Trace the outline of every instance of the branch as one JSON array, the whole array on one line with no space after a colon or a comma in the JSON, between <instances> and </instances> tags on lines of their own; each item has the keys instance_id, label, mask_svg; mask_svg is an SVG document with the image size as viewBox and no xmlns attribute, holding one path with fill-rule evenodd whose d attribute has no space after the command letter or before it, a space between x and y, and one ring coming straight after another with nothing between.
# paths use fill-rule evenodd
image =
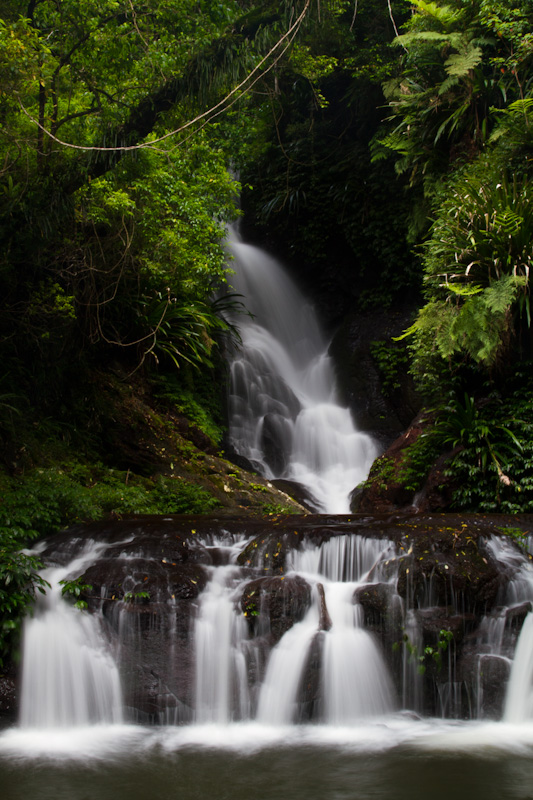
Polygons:
<instances>
[{"instance_id":1,"label":"branch","mask_svg":"<svg viewBox=\"0 0 533 800\"><path fill-rule=\"evenodd\" d=\"M157 91L146 96L132 111L128 120L109 133L106 138L112 138L117 143L113 146L84 146L63 141L49 131L26 110L19 97L19 104L22 110L39 128L43 134L62 146L89 153L90 174L93 179L104 174L114 167L126 152L153 146L190 128L200 122L205 124L232 105L260 79L271 70L291 45L308 11L311 0L306 0L300 14L251 72L221 100L211 107L183 125L150 142L143 142L147 135L151 133L161 115L170 110L181 97L190 97L192 86L198 91L201 83L199 66L207 60L213 64L220 63L230 46L251 41L264 25L272 25L280 20L279 11L247 16L235 24L230 34L217 40L193 59L184 75L166 82ZM80 168L77 174L67 180L63 188L70 195L84 184L89 170ZM267 65L267 61L272 58L273 62Z\"/></svg>"}]
</instances>

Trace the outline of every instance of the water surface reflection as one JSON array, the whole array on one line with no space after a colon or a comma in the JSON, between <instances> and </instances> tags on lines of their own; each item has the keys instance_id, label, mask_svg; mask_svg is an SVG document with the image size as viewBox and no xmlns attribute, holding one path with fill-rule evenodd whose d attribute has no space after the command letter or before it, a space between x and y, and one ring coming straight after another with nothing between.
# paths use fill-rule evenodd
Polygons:
<instances>
[{"instance_id":1,"label":"water surface reflection","mask_svg":"<svg viewBox=\"0 0 533 800\"><path fill-rule=\"evenodd\" d=\"M449 800L533 800L533 726L509 726L496 724L391 721L348 729L327 729L316 726L282 730L253 725L211 726L165 729L118 726L56 732L9 730L0 735L0 783L2 800L198 800L377 800Z\"/></svg>"}]
</instances>

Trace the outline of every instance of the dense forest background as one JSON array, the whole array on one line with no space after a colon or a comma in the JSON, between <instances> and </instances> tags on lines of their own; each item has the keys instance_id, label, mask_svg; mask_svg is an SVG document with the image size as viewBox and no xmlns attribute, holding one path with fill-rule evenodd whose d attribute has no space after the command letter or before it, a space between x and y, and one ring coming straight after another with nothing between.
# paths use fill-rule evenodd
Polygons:
<instances>
[{"instance_id":1,"label":"dense forest background","mask_svg":"<svg viewBox=\"0 0 533 800\"><path fill-rule=\"evenodd\" d=\"M533 168L533 9L527 0L410 0L305 0L268 4L234 0L0 0L0 618L0 652L6 652L19 614L32 598L34 559L19 552L28 541L75 521L111 513L200 512L222 505L246 478L224 459L224 349L238 334L224 316L241 302L233 292L224 241L227 225L240 218L246 235L284 257L320 307L330 330L346 330L347 320L396 317L402 321L395 337L374 335L368 348L384 395L403 393L408 370L423 413L400 455L379 458L365 488L395 484L410 502L433 474L435 508L514 512L533 511L533 390L530 270L533 254L533 213L530 174ZM248 478L247 507L267 513L282 509L264 495L265 486Z\"/></svg>"}]
</instances>

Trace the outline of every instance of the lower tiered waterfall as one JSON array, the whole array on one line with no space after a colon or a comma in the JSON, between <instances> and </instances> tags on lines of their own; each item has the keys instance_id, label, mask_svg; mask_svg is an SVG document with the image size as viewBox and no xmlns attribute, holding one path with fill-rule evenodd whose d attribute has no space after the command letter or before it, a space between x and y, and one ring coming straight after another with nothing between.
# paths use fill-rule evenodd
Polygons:
<instances>
[{"instance_id":1,"label":"lower tiered waterfall","mask_svg":"<svg viewBox=\"0 0 533 800\"><path fill-rule=\"evenodd\" d=\"M508 577L492 608L473 626L472 601L448 586L448 562L439 578L434 567L428 577L422 538L417 545L406 532L400 540L354 532L350 520L318 523L317 532L302 538L290 521L268 527L264 533L254 537L247 522L221 522L204 534L196 528L187 531L187 519L167 518L145 524L159 526L159 538L142 535L142 524L114 545L73 536L71 554L60 553L61 567L51 566L43 574L52 586L24 627L20 725L43 728L121 722L123 718L164 723L227 724L248 721L274 726L308 723L345 727L401 710L456 718L502 717L511 723L533 719L533 569L529 560L509 538L493 536L479 540L485 563L501 564ZM73 608L62 598L60 581L80 576L88 588L92 614ZM153 593L129 591L129 587L144 587L156 571L163 577ZM101 559L109 559L111 582L107 585ZM501 681L509 685L504 706ZM128 675L121 689L119 674ZM298 529L309 524L299 517ZM445 563L436 555L435 566Z\"/></svg>"},{"instance_id":2,"label":"lower tiered waterfall","mask_svg":"<svg viewBox=\"0 0 533 800\"><path fill-rule=\"evenodd\" d=\"M531 795L533 742L533 568L529 558L510 537L495 534L484 518L403 516L393 518L277 516L273 518L144 517L78 526L41 545L50 591L25 623L19 726L0 731L0 782L3 799L95 796L107 800L171 799L203 800L228 793L237 800L253 795L272 800L289 791L293 800L372 800L376 795L386 800L447 800L452 795L460 800L524 800ZM88 610L77 610L62 596L60 581L77 581Z\"/></svg>"},{"instance_id":3,"label":"lower tiered waterfall","mask_svg":"<svg viewBox=\"0 0 533 800\"><path fill-rule=\"evenodd\" d=\"M247 459L265 477L291 480L305 487L316 510L334 513L348 513L350 492L366 477L377 452L371 437L356 429L349 410L340 404L334 370L325 340L313 309L277 261L258 248L239 241L234 234L229 243L235 271L232 282L252 316L236 319L243 341L231 358L231 384L229 402L230 443L236 452Z\"/></svg>"}]
</instances>

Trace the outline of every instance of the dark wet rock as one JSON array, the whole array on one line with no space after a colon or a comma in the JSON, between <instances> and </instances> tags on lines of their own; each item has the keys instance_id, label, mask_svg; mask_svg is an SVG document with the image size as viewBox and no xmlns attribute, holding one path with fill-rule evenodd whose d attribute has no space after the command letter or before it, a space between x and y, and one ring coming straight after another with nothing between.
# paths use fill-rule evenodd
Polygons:
<instances>
[{"instance_id":1,"label":"dark wet rock","mask_svg":"<svg viewBox=\"0 0 533 800\"><path fill-rule=\"evenodd\" d=\"M336 362L339 379L345 401L353 408L359 429L371 432L385 448L407 427L420 408L421 401L415 390L412 378L406 369L405 346L401 343L393 343L392 337L400 335L412 322L415 309L408 305L391 313L390 309L382 313L375 309L370 312L360 312L347 316L332 342L330 352ZM393 373L393 381L387 380L380 368L379 360L372 351L375 342L381 342L388 352L388 371Z\"/></svg>"},{"instance_id":2,"label":"dark wet rock","mask_svg":"<svg viewBox=\"0 0 533 800\"><path fill-rule=\"evenodd\" d=\"M320 631L329 631L333 624L327 608L325 593L323 584L318 582L317 588L319 599L319 623L318 627Z\"/></svg>"},{"instance_id":3,"label":"dark wet rock","mask_svg":"<svg viewBox=\"0 0 533 800\"><path fill-rule=\"evenodd\" d=\"M511 664L510 660L505 657L488 653L470 653L461 660L458 674L470 689L471 700L475 703L477 707L474 712L479 709L479 716L484 719L501 719L504 707L506 690L510 674ZM468 709L464 716L470 716L472 709Z\"/></svg>"},{"instance_id":4,"label":"dark wet rock","mask_svg":"<svg viewBox=\"0 0 533 800\"><path fill-rule=\"evenodd\" d=\"M365 625L372 629L391 629L398 632L403 620L403 610L401 602L394 585L387 583L376 583L359 586L354 593L354 601L362 606L364 614Z\"/></svg>"},{"instance_id":5,"label":"dark wet rock","mask_svg":"<svg viewBox=\"0 0 533 800\"><path fill-rule=\"evenodd\" d=\"M261 434L261 447L266 462L274 474L281 474L285 469L287 465L287 455L290 450L292 435L292 427L290 421L278 414L269 413L264 416Z\"/></svg>"},{"instance_id":6,"label":"dark wet rock","mask_svg":"<svg viewBox=\"0 0 533 800\"><path fill-rule=\"evenodd\" d=\"M303 671L301 684L299 688L299 704L296 722L306 723L321 718L322 714L322 686L321 677L322 657L324 646L324 631L317 631L310 644L306 661Z\"/></svg>"},{"instance_id":7,"label":"dark wet rock","mask_svg":"<svg viewBox=\"0 0 533 800\"><path fill-rule=\"evenodd\" d=\"M206 585L207 575L203 565L192 563L173 563L166 560L157 561L140 558L120 559L115 557L91 566L82 577L82 581L91 585L92 589L84 596L92 610L101 610L110 640L120 640L122 680L125 704L135 720L149 722L185 722L191 719L194 688L195 664L190 644L192 627L192 604Z\"/></svg>"},{"instance_id":8,"label":"dark wet rock","mask_svg":"<svg viewBox=\"0 0 533 800\"><path fill-rule=\"evenodd\" d=\"M235 451L230 445L227 445L225 452L227 457L230 461L241 469L245 470L255 475L260 473L261 467L260 462L253 462Z\"/></svg>"},{"instance_id":9,"label":"dark wet rock","mask_svg":"<svg viewBox=\"0 0 533 800\"><path fill-rule=\"evenodd\" d=\"M116 636L120 630L121 670L125 705L134 711L132 716L140 721L161 722L186 721L191 718L194 692L195 665L190 640L193 622L190 602L177 601L173 605L148 603L144 606L122 603L114 606L105 617ZM168 712L170 718L163 717Z\"/></svg>"},{"instance_id":10,"label":"dark wet rock","mask_svg":"<svg viewBox=\"0 0 533 800\"><path fill-rule=\"evenodd\" d=\"M506 626L515 631L520 632L526 617L533 609L533 601L527 601L517 606L514 606L506 610Z\"/></svg>"},{"instance_id":11,"label":"dark wet rock","mask_svg":"<svg viewBox=\"0 0 533 800\"><path fill-rule=\"evenodd\" d=\"M450 633L453 640L454 646L458 646L468 632L472 631L478 620L474 614L457 614L454 608L433 607L415 610L415 617L422 635L424 643L438 648L439 642L443 640L442 632Z\"/></svg>"},{"instance_id":12,"label":"dark wet rock","mask_svg":"<svg viewBox=\"0 0 533 800\"><path fill-rule=\"evenodd\" d=\"M299 576L276 576L258 578L246 584L240 599L240 607L247 620L251 635L269 633L272 643L276 643L291 626L303 618L310 605L311 599L311 588L307 582Z\"/></svg>"},{"instance_id":13,"label":"dark wet rock","mask_svg":"<svg viewBox=\"0 0 533 800\"><path fill-rule=\"evenodd\" d=\"M494 719L500 719L504 710L505 692L510 674L510 662L506 659L501 657L490 655L483 655L480 657L479 670L479 689L481 693L480 703L482 710L482 714L483 718Z\"/></svg>"},{"instance_id":14,"label":"dark wet rock","mask_svg":"<svg viewBox=\"0 0 533 800\"><path fill-rule=\"evenodd\" d=\"M131 602L137 599L144 603L166 602L177 599L195 599L207 583L206 573L202 565L192 564L176 564L165 560L160 562L141 558L133 558L126 560L100 561L87 569L81 578L82 582L93 587L83 594L83 599L87 600L93 608L103 607L105 613L108 602L122 601Z\"/></svg>"},{"instance_id":15,"label":"dark wet rock","mask_svg":"<svg viewBox=\"0 0 533 800\"><path fill-rule=\"evenodd\" d=\"M428 424L428 414L420 413L404 432L400 434L378 459L373 464L367 479L351 501L357 505L357 511L361 513L381 513L412 508L415 497L415 490L406 486L402 479L402 475L406 462L406 453L408 448L415 443L424 432Z\"/></svg>"},{"instance_id":16,"label":"dark wet rock","mask_svg":"<svg viewBox=\"0 0 533 800\"><path fill-rule=\"evenodd\" d=\"M0 726L14 722L16 718L18 710L18 700L16 680L16 670L14 665L10 661L0 674Z\"/></svg>"},{"instance_id":17,"label":"dark wet rock","mask_svg":"<svg viewBox=\"0 0 533 800\"><path fill-rule=\"evenodd\" d=\"M443 519L444 525L435 525L430 531L414 522L412 527L416 533L408 534L402 544L397 586L398 592L410 607L446 606L461 605L468 611L490 608L495 604L504 579L485 545L485 539L465 521L453 517Z\"/></svg>"},{"instance_id":18,"label":"dark wet rock","mask_svg":"<svg viewBox=\"0 0 533 800\"><path fill-rule=\"evenodd\" d=\"M423 410L392 443L373 464L367 479L362 485L354 490L352 507L362 512L372 511L376 513L413 509L417 513L424 514L447 511L452 503L455 486L446 469L450 459L454 457L460 448L434 455L435 459L426 476L408 472L412 466L410 449L419 439L430 431L435 421L435 414Z\"/></svg>"},{"instance_id":19,"label":"dark wet rock","mask_svg":"<svg viewBox=\"0 0 533 800\"><path fill-rule=\"evenodd\" d=\"M320 506L318 501L313 497L308 488L297 482L287 479L280 479L278 478L271 481L276 488L290 497L304 507L315 513L320 512Z\"/></svg>"}]
</instances>

